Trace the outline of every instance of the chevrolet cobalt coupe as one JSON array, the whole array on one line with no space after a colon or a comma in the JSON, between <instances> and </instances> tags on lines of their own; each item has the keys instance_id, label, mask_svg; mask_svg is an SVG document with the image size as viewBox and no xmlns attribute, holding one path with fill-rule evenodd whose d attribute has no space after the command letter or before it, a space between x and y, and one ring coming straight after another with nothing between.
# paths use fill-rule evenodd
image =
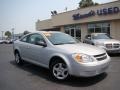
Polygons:
<instances>
[{"instance_id":1,"label":"chevrolet cobalt coupe","mask_svg":"<svg viewBox=\"0 0 120 90\"><path fill-rule=\"evenodd\" d=\"M61 32L51 31L41 31L39 32L31 33L14 42L14 50L15 60L18 65L22 64L24 60L34 64L42 66L49 69L50 70L53 77L58 80L64 80L68 78L71 75L75 76L90 77L98 75L104 72L108 68L110 60L110 58L106 52L105 50L101 49L91 45L84 44L75 40L75 39L67 34Z\"/></svg>"}]
</instances>

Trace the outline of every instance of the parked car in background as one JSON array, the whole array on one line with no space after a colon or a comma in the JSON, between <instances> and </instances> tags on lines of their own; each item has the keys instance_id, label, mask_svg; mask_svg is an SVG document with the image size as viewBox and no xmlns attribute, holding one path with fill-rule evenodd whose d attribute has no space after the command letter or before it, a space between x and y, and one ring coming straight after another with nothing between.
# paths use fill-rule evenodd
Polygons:
<instances>
[{"instance_id":1,"label":"parked car in background","mask_svg":"<svg viewBox=\"0 0 120 90\"><path fill-rule=\"evenodd\" d=\"M16 39L10 39L8 42L8 44L13 44L15 40Z\"/></svg>"},{"instance_id":2,"label":"parked car in background","mask_svg":"<svg viewBox=\"0 0 120 90\"><path fill-rule=\"evenodd\" d=\"M83 39L83 43L85 43L97 46L98 47L105 49L108 53L120 53L120 41L118 40L116 40L110 37L108 34L104 33L93 33L90 35L86 35L84 41Z\"/></svg>"},{"instance_id":3,"label":"parked car in background","mask_svg":"<svg viewBox=\"0 0 120 90\"><path fill-rule=\"evenodd\" d=\"M69 75L80 76L86 77L90 77L98 75L104 72L108 68L110 60L110 58L104 49L97 48L97 47L79 42L78 42L69 35L61 32L49 31L41 31L39 32L31 33L14 42L14 48L15 62L19 65L20 65L24 62L22 61L27 61L44 67L50 69L51 73L54 78L59 80L63 80L69 77Z\"/></svg>"},{"instance_id":4,"label":"parked car in background","mask_svg":"<svg viewBox=\"0 0 120 90\"><path fill-rule=\"evenodd\" d=\"M0 40L0 44L4 44L5 42L5 40Z\"/></svg>"},{"instance_id":5,"label":"parked car in background","mask_svg":"<svg viewBox=\"0 0 120 90\"><path fill-rule=\"evenodd\" d=\"M10 44L10 40L5 40L5 44Z\"/></svg>"},{"instance_id":6,"label":"parked car in background","mask_svg":"<svg viewBox=\"0 0 120 90\"><path fill-rule=\"evenodd\" d=\"M0 40L0 44L12 44L14 42L11 40Z\"/></svg>"}]
</instances>

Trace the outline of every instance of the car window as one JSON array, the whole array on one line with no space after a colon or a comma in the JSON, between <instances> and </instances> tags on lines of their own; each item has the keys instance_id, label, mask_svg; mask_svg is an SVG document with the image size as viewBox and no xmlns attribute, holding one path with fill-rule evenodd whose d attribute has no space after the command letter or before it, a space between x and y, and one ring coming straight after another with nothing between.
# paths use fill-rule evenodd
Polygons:
<instances>
[{"instance_id":1,"label":"car window","mask_svg":"<svg viewBox=\"0 0 120 90\"><path fill-rule=\"evenodd\" d=\"M112 38L108 36L110 35L104 34L94 34L96 35L92 35L92 39L110 39Z\"/></svg>"},{"instance_id":2,"label":"car window","mask_svg":"<svg viewBox=\"0 0 120 90\"><path fill-rule=\"evenodd\" d=\"M35 42L42 41L40 42L45 42L45 41L42 35L38 34L33 34L29 36L28 43L35 44L37 43Z\"/></svg>"},{"instance_id":3,"label":"car window","mask_svg":"<svg viewBox=\"0 0 120 90\"><path fill-rule=\"evenodd\" d=\"M46 35L46 36L51 43L55 45L66 44L73 44L78 42L74 39L74 38L67 34L63 33L50 33Z\"/></svg>"},{"instance_id":4,"label":"car window","mask_svg":"<svg viewBox=\"0 0 120 90\"><path fill-rule=\"evenodd\" d=\"M27 37L29 36L26 36L19 41L26 42L27 42Z\"/></svg>"}]
</instances>

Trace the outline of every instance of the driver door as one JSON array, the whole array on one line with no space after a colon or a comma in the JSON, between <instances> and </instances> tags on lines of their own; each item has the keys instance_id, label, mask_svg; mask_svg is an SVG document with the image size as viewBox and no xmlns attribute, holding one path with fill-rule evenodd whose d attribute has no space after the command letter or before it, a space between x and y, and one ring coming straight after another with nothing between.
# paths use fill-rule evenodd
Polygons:
<instances>
[{"instance_id":1,"label":"driver door","mask_svg":"<svg viewBox=\"0 0 120 90\"><path fill-rule=\"evenodd\" d=\"M31 61L35 62L33 61L38 62L41 64L45 64L45 60L46 61L44 56L46 56L44 55L48 52L47 51L46 47L41 46L36 44L36 42L40 41L41 43L41 41L45 43L46 43L45 40L41 34L36 34L38 33L34 34L33 34L29 36L28 44L29 42L28 48L29 46L28 51L28 56L30 57L28 57Z\"/></svg>"}]
</instances>

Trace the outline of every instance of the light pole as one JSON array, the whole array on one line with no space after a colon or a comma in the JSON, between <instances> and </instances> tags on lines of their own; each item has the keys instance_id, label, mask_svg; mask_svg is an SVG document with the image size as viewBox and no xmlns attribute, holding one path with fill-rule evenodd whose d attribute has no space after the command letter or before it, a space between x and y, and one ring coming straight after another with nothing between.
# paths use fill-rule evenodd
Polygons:
<instances>
[{"instance_id":1,"label":"light pole","mask_svg":"<svg viewBox=\"0 0 120 90\"><path fill-rule=\"evenodd\" d=\"M2 39L3 41L3 37L4 31L0 31L2 32Z\"/></svg>"},{"instance_id":2,"label":"light pole","mask_svg":"<svg viewBox=\"0 0 120 90\"><path fill-rule=\"evenodd\" d=\"M14 41L14 28L10 29L12 30L12 38Z\"/></svg>"}]
</instances>

